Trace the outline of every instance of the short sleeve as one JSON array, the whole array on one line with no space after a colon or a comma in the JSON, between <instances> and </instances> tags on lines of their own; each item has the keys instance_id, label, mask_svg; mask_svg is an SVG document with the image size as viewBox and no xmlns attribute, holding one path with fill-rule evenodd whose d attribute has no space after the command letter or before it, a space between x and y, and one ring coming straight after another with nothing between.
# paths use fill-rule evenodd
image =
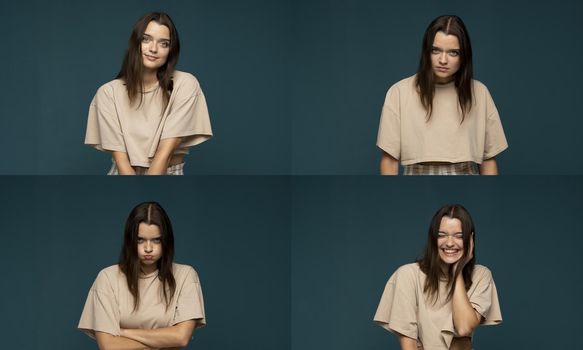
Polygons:
<instances>
[{"instance_id":1,"label":"short sleeve","mask_svg":"<svg viewBox=\"0 0 583 350\"><path fill-rule=\"evenodd\" d=\"M101 151L113 151L126 152L126 148L120 123L116 110L113 95L112 87L104 84L97 92L90 105L88 116L87 126L85 140L85 144L92 146Z\"/></svg>"},{"instance_id":2,"label":"short sleeve","mask_svg":"<svg viewBox=\"0 0 583 350\"><path fill-rule=\"evenodd\" d=\"M387 330L401 334L413 339L418 339L417 314L417 304L415 276L412 269L406 265L401 267L391 276L386 285L374 318L376 323Z\"/></svg>"},{"instance_id":3,"label":"short sleeve","mask_svg":"<svg viewBox=\"0 0 583 350\"><path fill-rule=\"evenodd\" d=\"M201 288L197 273L194 269L189 268L187 275L178 292L176 308L175 314L172 323L172 325L189 320L196 320L196 328L206 325L206 323L204 308L204 302Z\"/></svg>"},{"instance_id":4,"label":"short sleeve","mask_svg":"<svg viewBox=\"0 0 583 350\"><path fill-rule=\"evenodd\" d=\"M78 328L89 336L95 339L95 331L103 332L111 334L118 337L120 333L120 318L119 305L116 299L110 282L106 274L102 271L98 276L90 290L78 325Z\"/></svg>"},{"instance_id":5,"label":"short sleeve","mask_svg":"<svg viewBox=\"0 0 583 350\"><path fill-rule=\"evenodd\" d=\"M495 325L502 322L502 317L496 287L490 271L486 268L482 267L480 272L473 277L472 285L468 293L469 300L473 307L484 319L482 324L487 325Z\"/></svg>"},{"instance_id":6,"label":"short sleeve","mask_svg":"<svg viewBox=\"0 0 583 350\"><path fill-rule=\"evenodd\" d=\"M400 104L399 89L394 85L388 90L382 110L380 122L377 139L377 146L396 159L400 159L401 155L401 135Z\"/></svg>"},{"instance_id":7,"label":"short sleeve","mask_svg":"<svg viewBox=\"0 0 583 350\"><path fill-rule=\"evenodd\" d=\"M193 82L189 82L177 87L176 97L170 108L162 130L161 139L179 137L183 138L180 148L193 146L204 142L212 137L212 130L207 106L205 97L196 79L192 77Z\"/></svg>"},{"instance_id":8,"label":"short sleeve","mask_svg":"<svg viewBox=\"0 0 583 350\"><path fill-rule=\"evenodd\" d=\"M483 159L490 159L505 150L508 146L507 142L498 111L489 92L486 87L485 91L486 95L486 113L487 117L486 122L486 131L485 138Z\"/></svg>"}]
</instances>

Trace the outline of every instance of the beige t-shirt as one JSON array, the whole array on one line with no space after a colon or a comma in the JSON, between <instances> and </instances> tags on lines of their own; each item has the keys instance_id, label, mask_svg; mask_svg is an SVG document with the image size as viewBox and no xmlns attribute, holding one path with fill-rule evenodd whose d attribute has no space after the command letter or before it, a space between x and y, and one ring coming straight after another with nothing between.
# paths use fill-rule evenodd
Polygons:
<instances>
[{"instance_id":1,"label":"beige t-shirt","mask_svg":"<svg viewBox=\"0 0 583 350\"><path fill-rule=\"evenodd\" d=\"M188 153L187 148L201 143L212 137L212 131L206 101L197 79L192 75L185 72L175 71L173 75L173 88L167 108L163 111L163 94L158 84L148 91L142 93L143 98L141 106L138 99L131 107L124 82L120 79L113 80L100 87L92 101L89 110L85 143L103 151L113 151L126 152L132 166L149 167L151 160L154 156L160 140L169 138L182 137L182 141L175 153L180 154Z\"/></svg>"},{"instance_id":2,"label":"beige t-shirt","mask_svg":"<svg viewBox=\"0 0 583 350\"><path fill-rule=\"evenodd\" d=\"M415 76L411 76L396 83L388 90L382 111L376 146L400 161L403 166L423 162L447 162L456 163L470 161L479 164L484 160L494 157L508 147L497 109L486 86L477 80L473 81L474 100L470 111L461 124L462 115L454 82L441 85L436 85L431 118L426 120L427 113L421 102L415 83Z\"/></svg>"},{"instance_id":3,"label":"beige t-shirt","mask_svg":"<svg viewBox=\"0 0 583 350\"><path fill-rule=\"evenodd\" d=\"M446 282L440 282L439 297L436 303L426 302L423 290L426 276L421 270L417 263L412 263L400 267L388 280L373 320L385 329L416 339L422 344L424 350L440 350L449 349L455 333L452 315L452 301L447 301L447 289ZM472 285L467 292L469 300L475 310L484 317L482 324L487 325L494 325L502 322L501 312L496 289L490 270L484 266L476 265L472 275Z\"/></svg>"},{"instance_id":4,"label":"beige t-shirt","mask_svg":"<svg viewBox=\"0 0 583 350\"><path fill-rule=\"evenodd\" d=\"M206 324L203 297L197 273L191 266L174 263L173 272L176 283L176 291L167 310L161 291L161 284L156 271L139 279L138 284L140 299L140 304L137 311L133 312L134 300L128 288L126 277L116 264L100 271L90 290L78 325L79 329L91 337L95 339L95 331L105 332L116 336L120 335L120 328L129 329L151 329L168 327L187 320L196 320L196 327L200 327Z\"/></svg>"}]
</instances>

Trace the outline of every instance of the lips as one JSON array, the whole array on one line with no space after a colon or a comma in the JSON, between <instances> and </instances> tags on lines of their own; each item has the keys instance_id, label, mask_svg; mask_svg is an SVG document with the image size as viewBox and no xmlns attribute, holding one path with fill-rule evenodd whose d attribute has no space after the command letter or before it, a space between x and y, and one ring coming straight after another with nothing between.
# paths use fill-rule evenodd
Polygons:
<instances>
[{"instance_id":1,"label":"lips","mask_svg":"<svg viewBox=\"0 0 583 350\"><path fill-rule=\"evenodd\" d=\"M153 256L149 255L145 255L144 258L146 260L152 260L153 258Z\"/></svg>"},{"instance_id":2,"label":"lips","mask_svg":"<svg viewBox=\"0 0 583 350\"><path fill-rule=\"evenodd\" d=\"M446 72L450 69L449 68L443 67L436 67L436 71L437 70L441 72Z\"/></svg>"},{"instance_id":3,"label":"lips","mask_svg":"<svg viewBox=\"0 0 583 350\"><path fill-rule=\"evenodd\" d=\"M460 251L460 249L456 249L442 248L442 253L443 251L445 255L449 256L453 256L457 255Z\"/></svg>"},{"instance_id":4,"label":"lips","mask_svg":"<svg viewBox=\"0 0 583 350\"><path fill-rule=\"evenodd\" d=\"M158 59L157 57L144 54L144 55L148 60L153 61L157 60Z\"/></svg>"}]
</instances>

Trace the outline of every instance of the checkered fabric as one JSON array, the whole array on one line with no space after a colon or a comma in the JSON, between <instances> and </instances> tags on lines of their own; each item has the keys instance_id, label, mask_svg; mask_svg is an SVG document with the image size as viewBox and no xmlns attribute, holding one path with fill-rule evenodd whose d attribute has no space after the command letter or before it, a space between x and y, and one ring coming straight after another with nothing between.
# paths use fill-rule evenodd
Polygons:
<instances>
[{"instance_id":1,"label":"checkered fabric","mask_svg":"<svg viewBox=\"0 0 583 350\"><path fill-rule=\"evenodd\" d=\"M441 164L437 165L419 164L413 164L404 166L404 175L479 175L478 167L476 163L470 162L459 162L461 163Z\"/></svg>"},{"instance_id":2,"label":"checkered fabric","mask_svg":"<svg viewBox=\"0 0 583 350\"><path fill-rule=\"evenodd\" d=\"M166 175L184 175L183 166L184 168L184 163L180 163L180 164L173 165L168 167L167 170ZM114 161L112 165L112 166L107 175L119 175L119 173L116 165ZM136 170L136 175L146 175L147 169L147 168L138 167Z\"/></svg>"}]
</instances>

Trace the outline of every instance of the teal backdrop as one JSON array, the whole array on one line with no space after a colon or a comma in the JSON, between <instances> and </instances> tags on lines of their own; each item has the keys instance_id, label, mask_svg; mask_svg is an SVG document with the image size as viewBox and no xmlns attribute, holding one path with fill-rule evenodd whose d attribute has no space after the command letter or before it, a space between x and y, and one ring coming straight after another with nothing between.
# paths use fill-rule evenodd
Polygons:
<instances>
[{"instance_id":1,"label":"teal backdrop","mask_svg":"<svg viewBox=\"0 0 583 350\"><path fill-rule=\"evenodd\" d=\"M400 266L414 261L423 251L431 218L438 208L449 203L461 203L470 211L476 226L476 262L490 268L498 290L504 323L497 326L481 326L475 331L474 349L574 349L583 347L583 341L578 336L583 305L583 283L580 277L583 267L581 214L583 210L583 179L579 177L509 177L493 179L457 178L441 178L391 179L364 177L300 177L293 180L292 273L292 298L291 317L293 350L348 349L384 350L399 349L397 337L373 323L373 318L388 277Z\"/></svg>"},{"instance_id":2,"label":"teal backdrop","mask_svg":"<svg viewBox=\"0 0 583 350\"><path fill-rule=\"evenodd\" d=\"M386 91L394 83L416 72L423 32L430 21L439 15L450 13L462 16L470 33L474 49L475 77L487 85L498 107L510 147L497 158L502 174L583 174L583 140L578 133L583 127L579 100L583 92L583 72L580 68L583 2L572 0L543 1L535 0L442 1L330 0L234 0L164 1L144 0L84 2L66 0L44 1L26 0L0 2L7 34L3 38L3 83L1 87L0 147L6 151L0 166L0 174L105 174L111 164L109 156L83 145L88 106L98 87L116 76L133 23L145 12L162 9L171 15L179 30L182 46L178 69L193 73L199 80L207 97L215 138L192 149L185 167L186 174L377 174L380 152L375 145L380 113Z\"/></svg>"},{"instance_id":3,"label":"teal backdrop","mask_svg":"<svg viewBox=\"0 0 583 350\"><path fill-rule=\"evenodd\" d=\"M110 180L104 177L3 177L0 183L0 215L2 243L0 261L4 271L0 302L3 349L59 349L64 350L97 349L96 342L76 329L90 287L101 269L116 263L120 252L125 221L132 208L140 202L154 200L161 203L172 221L175 238L175 261L193 266L200 276L208 324L196 332L187 349L287 349L290 341L289 309L290 305L290 279L289 230L290 200L288 179L255 177L203 178L167 181L163 178Z\"/></svg>"},{"instance_id":4,"label":"teal backdrop","mask_svg":"<svg viewBox=\"0 0 583 350\"><path fill-rule=\"evenodd\" d=\"M2 108L0 148L11 149L0 166L0 174L106 174L111 165L110 156L83 145L89 105L99 86L115 78L119 70L133 25L144 14L151 11L164 11L170 14L179 32L181 51L177 69L192 73L197 77L205 94L215 138L191 149L184 171L189 174L290 174L290 142L289 133L288 95L290 24L290 3L285 1L253 0L243 2L234 0L168 1L138 0L121 1L23 0L0 2L0 10L5 16L4 24L7 31L2 42L11 52L2 56L3 82L0 86Z\"/></svg>"}]
</instances>

